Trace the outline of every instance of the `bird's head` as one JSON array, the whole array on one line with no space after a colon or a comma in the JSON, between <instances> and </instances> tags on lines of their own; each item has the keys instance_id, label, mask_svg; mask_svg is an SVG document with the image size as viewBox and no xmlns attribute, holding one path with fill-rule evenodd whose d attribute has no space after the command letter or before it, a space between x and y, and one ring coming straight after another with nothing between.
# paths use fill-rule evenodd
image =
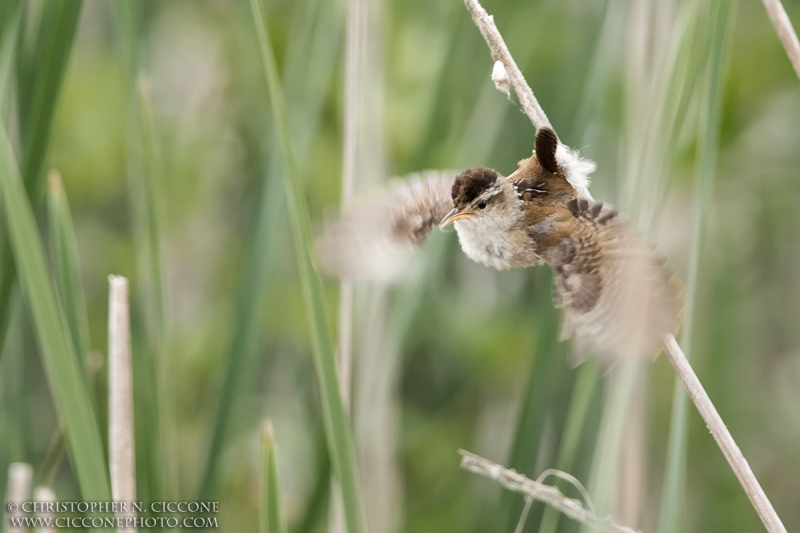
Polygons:
<instances>
[{"instance_id":1,"label":"bird's head","mask_svg":"<svg viewBox=\"0 0 800 533\"><path fill-rule=\"evenodd\" d=\"M482 167L476 167L464 171L454 179L452 190L453 209L441 220L439 225L443 227L459 219L470 217L480 217L486 213L492 211L503 198L502 180L499 174L494 170Z\"/></svg>"}]
</instances>

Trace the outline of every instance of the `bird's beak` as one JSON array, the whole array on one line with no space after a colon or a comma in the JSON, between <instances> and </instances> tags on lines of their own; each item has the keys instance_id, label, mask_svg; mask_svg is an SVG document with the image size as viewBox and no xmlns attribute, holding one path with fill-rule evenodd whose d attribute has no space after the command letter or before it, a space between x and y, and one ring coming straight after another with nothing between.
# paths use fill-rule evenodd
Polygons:
<instances>
[{"instance_id":1,"label":"bird's beak","mask_svg":"<svg viewBox=\"0 0 800 533\"><path fill-rule=\"evenodd\" d=\"M440 227L445 227L459 218L471 216L475 214L470 210L461 210L460 211L458 207L454 207L448 214L444 216L440 223L439 222Z\"/></svg>"}]
</instances>

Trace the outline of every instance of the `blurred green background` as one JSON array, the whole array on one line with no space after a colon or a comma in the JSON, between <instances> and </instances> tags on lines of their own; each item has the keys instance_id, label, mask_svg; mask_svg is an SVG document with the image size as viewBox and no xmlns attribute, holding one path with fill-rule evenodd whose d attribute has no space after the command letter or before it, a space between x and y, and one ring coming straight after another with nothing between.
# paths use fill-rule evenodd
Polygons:
<instances>
[{"instance_id":1,"label":"blurred green background","mask_svg":"<svg viewBox=\"0 0 800 533\"><path fill-rule=\"evenodd\" d=\"M28 144L29 105L53 88L50 139L39 140L41 191L29 190L54 280L58 271L44 191L48 169L58 169L69 201L88 319L86 366L101 437L106 438L107 275L114 273L131 279L138 492L140 500L219 500L221 531L255 531L258 523L259 439L262 418L273 419L284 514L291 532L328 531L331 470L283 186L284 167L254 24L247 1L21 1L2 7L5 59L3 116L19 161ZM616 204L639 225L686 286L692 364L789 531L800 530L800 118L800 84L760 2L609 0L486 0L488 10L562 140L598 163L592 189L595 198ZM649 531L668 531L664 516L677 517L677 531L760 531L760 521L692 404L687 407L686 464L667 462L675 374L666 359L619 365L605 375L592 363L571 369L568 344L557 342L558 312L552 306L550 273L543 268L499 273L469 262L458 249L454 233L437 233L396 288L355 287L352 423L370 532L514 531L524 500L459 469L458 448L468 449L533 477L556 465L578 477L620 522ZM388 178L421 170L491 166L508 175L531 150L535 132L518 105L493 88L488 48L459 0L362 0L360 10L357 76L345 70L348 7L344 0L268 0L262 4L284 87L290 123L313 228L340 209L347 85L355 101L355 191L367 192ZM61 501L82 499L76 478L58 443L59 425L25 295L13 282L3 302L4 340L0 362L0 472L15 460L32 464L36 482L50 484ZM578 525L533 505L524 531L578 531ZM613 411L622 421L615 463L599 447ZM338 282L324 280L330 330L337 333ZM664 503L669 472L677 478L678 503ZM63 77L40 75L58 63L57 50L65 53ZM800 22L800 1L786 0L789 17ZM73 44L68 34L70 8L77 20ZM608 459L615 482L602 477Z\"/></svg>"}]
</instances>

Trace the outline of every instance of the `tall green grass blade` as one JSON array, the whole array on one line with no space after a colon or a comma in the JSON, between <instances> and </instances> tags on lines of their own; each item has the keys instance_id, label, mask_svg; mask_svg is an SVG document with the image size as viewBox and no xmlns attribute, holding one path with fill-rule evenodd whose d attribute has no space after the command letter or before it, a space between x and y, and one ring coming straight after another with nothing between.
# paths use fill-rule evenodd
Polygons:
<instances>
[{"instance_id":1,"label":"tall green grass blade","mask_svg":"<svg viewBox=\"0 0 800 533\"><path fill-rule=\"evenodd\" d=\"M256 339L261 327L259 320L261 303L269 273L281 255L278 251L283 244L286 209L282 188L280 157L269 157L268 167L264 172L255 231L252 239L247 264L238 294L226 369L204 476L200 488L201 501L213 498L217 478L219 461L234 422L237 402L252 388L256 358ZM330 89L342 35L342 22L334 4L315 0L311 16L304 16L291 33L287 51L284 91L289 99L289 118L299 158L304 158L310 149L312 139L320 124L324 100ZM277 137L272 136L268 154L279 154L280 147Z\"/></svg>"},{"instance_id":2,"label":"tall green grass blade","mask_svg":"<svg viewBox=\"0 0 800 533\"><path fill-rule=\"evenodd\" d=\"M639 165L629 167L629 185L626 191L634 196L630 210L639 227L649 236L653 232L657 218L663 206L671 173L679 156L677 143L682 121L686 121L685 108L690 100L690 88L694 87L697 76L691 61L695 46L695 32L698 10L696 4L688 2L681 5L672 29L669 50L662 60L664 65L650 83L650 88L643 87L644 96L639 98L638 108L646 107L651 110L645 122L645 136L638 135L631 148L636 154L635 160ZM640 176L648 176L647 180L640 179Z\"/></svg>"},{"instance_id":3,"label":"tall green grass blade","mask_svg":"<svg viewBox=\"0 0 800 533\"><path fill-rule=\"evenodd\" d=\"M149 346L154 356L158 441L159 477L160 489L166 498L176 498L179 493L178 480L178 459L176 454L175 373L169 343L169 335L167 318L161 230L161 197L159 161L156 148L156 137L149 80L145 77L139 76L137 86L138 131L140 135L139 171L131 174L132 188L140 193L137 199L136 236L140 261L145 258L138 266L141 277L148 281L141 294L145 311L146 333Z\"/></svg>"},{"instance_id":4,"label":"tall green grass blade","mask_svg":"<svg viewBox=\"0 0 800 533\"><path fill-rule=\"evenodd\" d=\"M48 181L48 214L50 245L50 251L54 267L54 277L58 296L74 349L82 374L88 377L90 343L88 313L81 277L76 238L68 203L60 174L56 171L51 171ZM38 483L47 486L51 486L56 473L61 464L65 450L64 433L63 428L59 426L55 431L51 444L37 474ZM92 380L87 380L90 396L94 403Z\"/></svg>"},{"instance_id":5,"label":"tall green grass blade","mask_svg":"<svg viewBox=\"0 0 800 533\"><path fill-rule=\"evenodd\" d=\"M658 99L664 103L659 108L659 123L658 130L667 134L653 137L654 147L649 147L650 151L657 152L659 158L655 164L661 169L662 177L654 195L655 201L659 203L653 211L653 221L663 205L669 183L669 178L674 170L682 148L679 144L679 138L699 76L697 62L693 60L697 41L698 5L692 2L687 2L681 5L675 32L675 50L670 59L668 80L661 86L664 93Z\"/></svg>"},{"instance_id":6,"label":"tall green grass blade","mask_svg":"<svg viewBox=\"0 0 800 533\"><path fill-rule=\"evenodd\" d=\"M17 54L19 64L17 74L17 109L22 153L20 169L26 193L33 206L38 205L43 189L43 166L47 151L54 112L76 31L83 0L65 0L46 4L44 9L33 51L29 54ZM12 294L17 274L10 247L0 242L0 342L0 347L4 343L13 301Z\"/></svg>"},{"instance_id":7,"label":"tall green grass blade","mask_svg":"<svg viewBox=\"0 0 800 533\"><path fill-rule=\"evenodd\" d=\"M104 454L86 379L80 367L61 314L46 265L44 247L38 233L32 207L24 191L23 184L5 128L0 127L0 188L13 257L19 269L26 302L32 318L57 412L64 425L72 463L80 485L83 498L87 501L109 501L111 496L108 474L105 465Z\"/></svg>"},{"instance_id":8,"label":"tall green grass blade","mask_svg":"<svg viewBox=\"0 0 800 533\"><path fill-rule=\"evenodd\" d=\"M456 5L455 14L450 27L445 55L435 81L432 85L435 89L435 93L429 119L420 133L420 140L410 161L412 170L430 167L434 149L440 145L438 141L442 133L442 125L447 121L444 112L448 107L447 103L452 94L448 80L457 79L457 64L455 60L459 49L460 39L467 25L458 22L466 18L466 13L460 6Z\"/></svg>"},{"instance_id":9,"label":"tall green grass blade","mask_svg":"<svg viewBox=\"0 0 800 533\"><path fill-rule=\"evenodd\" d=\"M260 483L261 497L259 515L260 529L261 533L286 533L286 528L282 517L280 492L275 449L274 434L271 421L264 422L261 446L261 458Z\"/></svg>"},{"instance_id":10,"label":"tall green grass blade","mask_svg":"<svg viewBox=\"0 0 800 533\"><path fill-rule=\"evenodd\" d=\"M599 516L610 515L617 496L620 466L623 459L621 450L631 402L634 397L637 381L641 379L640 365L641 361L631 359L617 364L605 394L602 417L592 461L589 490L593 502L595 513ZM582 530L597 533L602 529L598 527L584 525Z\"/></svg>"},{"instance_id":11,"label":"tall green grass blade","mask_svg":"<svg viewBox=\"0 0 800 533\"><path fill-rule=\"evenodd\" d=\"M17 37L19 26L19 15L17 6L11 6L15 2L10 2L1 8L0 21L0 119L5 127L8 127L7 119L8 119L11 100L12 88L12 77Z\"/></svg>"},{"instance_id":12,"label":"tall green grass blade","mask_svg":"<svg viewBox=\"0 0 800 533\"><path fill-rule=\"evenodd\" d=\"M166 313L163 258L161 235L161 199L163 195L160 187L156 135L153 114L152 94L148 76L140 75L137 80L137 89L143 170L141 174L144 197L145 218L141 221L145 226L148 264L147 271L152 291L150 308L153 318L151 327L155 345L163 345L166 334Z\"/></svg>"},{"instance_id":13,"label":"tall green grass blade","mask_svg":"<svg viewBox=\"0 0 800 533\"><path fill-rule=\"evenodd\" d=\"M319 531L325 520L329 518L331 479L331 467L328 453L325 447L321 445L315 454L318 458L316 464L318 465L309 498L306 503L304 511L301 518L293 529L298 533L310 533Z\"/></svg>"},{"instance_id":14,"label":"tall green grass blade","mask_svg":"<svg viewBox=\"0 0 800 533\"><path fill-rule=\"evenodd\" d=\"M253 372L259 311L267 275L273 263L276 237L276 214L285 215L280 199L279 175L275 173L264 177L255 234L250 247L250 254L237 299L233 329L228 356L228 363L223 384L204 475L200 488L200 500L212 499L215 493L219 462L231 428L238 398L249 388L248 384Z\"/></svg>"},{"instance_id":15,"label":"tall green grass blade","mask_svg":"<svg viewBox=\"0 0 800 533\"><path fill-rule=\"evenodd\" d=\"M587 126L607 99L610 90L618 54L617 50L619 46L618 37L622 30L622 26L625 22L625 7L622 0L608 0L602 25L596 42L594 55L584 84L580 102L575 113L570 134L578 138L585 139Z\"/></svg>"},{"instance_id":16,"label":"tall green grass blade","mask_svg":"<svg viewBox=\"0 0 800 533\"><path fill-rule=\"evenodd\" d=\"M151 356L144 365L134 360L134 376L155 375L154 383L147 383L149 405L136 406L145 411L150 422L146 432L153 437L146 441L149 448L143 465L148 473L147 485L151 499L176 499L179 493L178 480L178 458L176 453L175 376L169 343L162 235L162 199L160 157L152 106L152 97L149 78L140 71L139 44L141 5L137 1L127 0L117 5L120 28L120 42L125 69L128 110L127 130L128 152L128 182L131 200L134 243L137 261L138 297L142 311L142 323L138 333L145 345L145 352Z\"/></svg>"},{"instance_id":17,"label":"tall green grass blade","mask_svg":"<svg viewBox=\"0 0 800 533\"><path fill-rule=\"evenodd\" d=\"M578 371L578 375L574 384L568 412L564 427L564 433L559 448L556 464L556 469L566 472L570 472L574 465L587 415L597 388L598 372L595 360L591 360L583 364ZM562 514L551 506L547 506L544 512L538 533L555 533ZM557 483L564 491L563 483Z\"/></svg>"},{"instance_id":18,"label":"tall green grass blade","mask_svg":"<svg viewBox=\"0 0 800 533\"><path fill-rule=\"evenodd\" d=\"M62 180L58 172L54 171L49 175L48 210L50 230L51 251L54 263L56 285L69 330L71 339L80 364L86 373L86 361L90 348L89 324L87 308L81 277L76 238L69 207Z\"/></svg>"},{"instance_id":19,"label":"tall green grass blade","mask_svg":"<svg viewBox=\"0 0 800 533\"><path fill-rule=\"evenodd\" d=\"M250 253L236 303L235 318L228 356L228 363L223 384L204 475L200 490L200 500L212 499L215 492L219 461L231 428L238 398L248 389L253 372L260 303L264 292L264 286L275 256L269 252L275 250L276 232L276 214L284 215L278 183L279 175L275 173L264 177L255 234L249 247Z\"/></svg>"},{"instance_id":20,"label":"tall green grass blade","mask_svg":"<svg viewBox=\"0 0 800 533\"><path fill-rule=\"evenodd\" d=\"M307 308L312 349L329 449L335 473L340 485L347 526L350 533L357 533L364 530L365 517L352 435L349 420L344 408L338 382L336 363L328 325L321 283L313 265L311 251L312 244L309 219L305 203L300 171L290 133L288 118L278 72L269 38L267 25L258 0L250 0L251 9L266 74L269 94L273 115L281 142L283 157L286 193L302 290Z\"/></svg>"},{"instance_id":21,"label":"tall green grass blade","mask_svg":"<svg viewBox=\"0 0 800 533\"><path fill-rule=\"evenodd\" d=\"M729 37L732 31L735 16L736 0L716 0L710 4L709 20L710 38L703 106L704 115L701 119L699 141L699 157L696 170L697 180L697 205L694 226L694 237L686 289L686 305L681 343L687 358L691 358L693 343L693 328L699 270L719 142L722 90ZM663 533L675 533L682 530L683 502L681 496L685 491L687 452L687 419L688 399L683 384L676 379L673 394L672 412L659 531Z\"/></svg>"},{"instance_id":22,"label":"tall green grass blade","mask_svg":"<svg viewBox=\"0 0 800 533\"><path fill-rule=\"evenodd\" d=\"M17 303L13 310L8 338L2 350L7 353L0 361L0 401L4 407L0 421L0 430L2 430L3 440L0 450L0 471L5 471L11 462L22 462L30 460L28 455L29 451L24 432L17 429L25 427L27 418L23 406L23 401L25 394L25 381L19 377L25 375L25 368L29 362L28 351L25 339L25 333L31 329L28 327L29 317L22 306Z\"/></svg>"},{"instance_id":23,"label":"tall green grass blade","mask_svg":"<svg viewBox=\"0 0 800 533\"><path fill-rule=\"evenodd\" d=\"M149 231L148 226L148 203L145 173L153 168L147 166L142 122L141 95L139 89L139 37L140 4L132 0L122 0L114 5L119 35L120 60L125 69L123 73L127 107L127 156L128 184L132 215L133 242L137 262L136 269L138 281L136 297L142 320L132 320L134 394L137 399L135 407L135 433L137 440L137 487L140 497L153 501L168 500L173 492L173 462L166 464L169 452L163 430L165 423L162 416L163 407L159 366L161 362L156 328L158 324L158 307L153 298Z\"/></svg>"},{"instance_id":24,"label":"tall green grass blade","mask_svg":"<svg viewBox=\"0 0 800 533\"><path fill-rule=\"evenodd\" d=\"M16 39L17 31L17 23L19 19L20 11L20 0L7 0L0 5L0 39L4 39L6 34L5 32L10 30L14 37Z\"/></svg>"},{"instance_id":25,"label":"tall green grass blade","mask_svg":"<svg viewBox=\"0 0 800 533\"><path fill-rule=\"evenodd\" d=\"M49 141L53 115L77 28L83 0L67 0L47 4L44 9L33 51L29 56L30 64L23 66L32 75L20 77L17 95L20 131L22 143L22 157L20 167L28 194L31 198L38 199L43 191L43 166Z\"/></svg>"},{"instance_id":26,"label":"tall green grass blade","mask_svg":"<svg viewBox=\"0 0 800 533\"><path fill-rule=\"evenodd\" d=\"M557 336L559 316L557 310L553 307L550 289L552 285L552 274L549 270L541 269L537 273L537 281L535 285L536 299L533 306L537 311L537 319L539 331L539 342L533 354L527 383L525 387L510 454L504 465L526 475L536 475L533 471L537 458L537 452L541 447L546 418L549 410L543 406L550 405L556 388L564 379L564 372L559 372L559 368L563 369L564 352L558 341ZM499 508L501 531L513 531L523 509L524 501L519 495L508 491L503 491Z\"/></svg>"},{"instance_id":27,"label":"tall green grass blade","mask_svg":"<svg viewBox=\"0 0 800 533\"><path fill-rule=\"evenodd\" d=\"M43 460L36 470L36 486L52 486L53 482L62 463L63 457L66 452L66 445L64 433L62 428L58 427L54 433Z\"/></svg>"}]
</instances>

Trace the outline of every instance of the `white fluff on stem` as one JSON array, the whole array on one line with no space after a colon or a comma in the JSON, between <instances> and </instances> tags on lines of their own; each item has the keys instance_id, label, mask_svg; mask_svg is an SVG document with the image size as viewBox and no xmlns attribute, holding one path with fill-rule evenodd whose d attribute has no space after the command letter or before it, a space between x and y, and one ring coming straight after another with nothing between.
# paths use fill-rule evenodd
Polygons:
<instances>
[{"instance_id":1,"label":"white fluff on stem","mask_svg":"<svg viewBox=\"0 0 800 533\"><path fill-rule=\"evenodd\" d=\"M503 92L506 96L510 98L510 87L508 75L503 62L498 60L494 64L491 76L491 78L497 90Z\"/></svg>"},{"instance_id":2,"label":"white fluff on stem","mask_svg":"<svg viewBox=\"0 0 800 533\"><path fill-rule=\"evenodd\" d=\"M509 51L501 35L494 22L493 17L489 15L477 0L463 0L476 26L480 30L490 49L492 57L495 61L501 62L506 71L509 82L517 95L524 112L531 120L536 129L548 127L553 128Z\"/></svg>"}]
</instances>

